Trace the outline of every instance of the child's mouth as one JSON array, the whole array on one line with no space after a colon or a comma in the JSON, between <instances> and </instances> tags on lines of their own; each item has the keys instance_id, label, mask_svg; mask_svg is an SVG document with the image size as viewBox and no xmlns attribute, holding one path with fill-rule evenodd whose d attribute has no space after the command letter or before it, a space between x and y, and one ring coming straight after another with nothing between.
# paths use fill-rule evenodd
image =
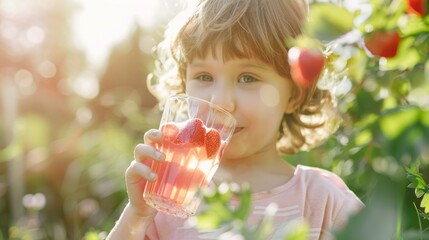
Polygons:
<instances>
[{"instance_id":1,"label":"child's mouth","mask_svg":"<svg viewBox=\"0 0 429 240\"><path fill-rule=\"evenodd\" d=\"M244 128L242 127L236 127L234 131L234 134L241 132L241 130Z\"/></svg>"}]
</instances>

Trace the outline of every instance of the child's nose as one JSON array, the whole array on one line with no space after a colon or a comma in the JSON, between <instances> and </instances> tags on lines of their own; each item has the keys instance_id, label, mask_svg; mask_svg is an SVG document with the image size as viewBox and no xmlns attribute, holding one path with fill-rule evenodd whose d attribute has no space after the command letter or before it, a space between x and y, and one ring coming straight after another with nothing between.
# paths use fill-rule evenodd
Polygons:
<instances>
[{"instance_id":1,"label":"child's nose","mask_svg":"<svg viewBox=\"0 0 429 240\"><path fill-rule=\"evenodd\" d=\"M221 107L227 111L230 112L234 112L236 107L235 97L234 92L230 89L222 88L218 87L220 88L216 88L216 90L212 92L211 101L213 103Z\"/></svg>"}]
</instances>

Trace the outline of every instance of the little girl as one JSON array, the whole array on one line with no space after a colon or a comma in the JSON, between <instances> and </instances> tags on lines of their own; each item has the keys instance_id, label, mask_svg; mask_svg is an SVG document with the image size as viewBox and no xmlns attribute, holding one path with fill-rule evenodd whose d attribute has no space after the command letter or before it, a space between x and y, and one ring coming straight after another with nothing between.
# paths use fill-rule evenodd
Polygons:
<instances>
[{"instance_id":1,"label":"little girl","mask_svg":"<svg viewBox=\"0 0 429 240\"><path fill-rule=\"evenodd\" d=\"M316 88L317 81L312 87L302 88L295 84L291 77L288 62L288 47L286 43L300 35L308 10L307 0L198 0L196 4L171 22L166 32L166 39L159 47L168 46L167 55L160 54L163 72L157 74L157 84L152 86L152 90L161 101L170 94L183 93L213 102L233 114L237 121L237 126L230 143L225 151L219 168L213 180L215 183L230 182L250 185L252 192L252 212L248 223L257 223L264 213L261 209L265 209L270 203L276 203L279 209L274 217L276 229L273 236L277 236L290 221L303 220L309 224L309 239L331 239L333 230L341 228L347 221L349 216L363 208L363 204L338 176L326 170L299 165L295 167L282 159L282 155L309 149L328 137L337 121L330 92ZM146 205L142 197L142 187L146 181L155 181L157 177L144 162L145 158L163 162L164 154L152 146L163 137L158 130L153 129L144 134L144 143L137 145L134 152L135 159L126 171L126 184L129 197L129 202L107 239L217 239L219 232L200 233L186 224L186 219L176 218L157 211Z\"/></svg>"}]
</instances>

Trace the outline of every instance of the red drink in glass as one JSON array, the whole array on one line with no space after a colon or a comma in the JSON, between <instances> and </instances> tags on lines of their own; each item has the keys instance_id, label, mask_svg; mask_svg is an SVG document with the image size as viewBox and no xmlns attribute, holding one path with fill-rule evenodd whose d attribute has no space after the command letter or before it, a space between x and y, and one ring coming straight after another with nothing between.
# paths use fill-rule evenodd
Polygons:
<instances>
[{"instance_id":1,"label":"red drink in glass","mask_svg":"<svg viewBox=\"0 0 429 240\"><path fill-rule=\"evenodd\" d=\"M186 105L188 119L178 121L177 116L177 111L174 111L174 118L170 119L163 116L160 127L163 137L162 141L155 146L166 155L166 159L160 162L156 161L150 161L146 162L158 176L157 180L153 182L147 182L145 188L143 196L147 204L161 211L183 218L194 215L200 203L200 198L197 192L202 188L207 187L218 168L223 151L227 144L233 132L235 125L235 120L231 115L216 117L215 116L220 113L210 112L206 110L213 108L217 111L221 111L220 115L227 114L216 108L212 106L208 107L211 103L207 102L197 104L206 104L206 107L194 108L195 103ZM224 121L228 119L226 128L220 120ZM200 101L198 98L191 101ZM196 116L194 119L190 116Z\"/></svg>"}]
</instances>

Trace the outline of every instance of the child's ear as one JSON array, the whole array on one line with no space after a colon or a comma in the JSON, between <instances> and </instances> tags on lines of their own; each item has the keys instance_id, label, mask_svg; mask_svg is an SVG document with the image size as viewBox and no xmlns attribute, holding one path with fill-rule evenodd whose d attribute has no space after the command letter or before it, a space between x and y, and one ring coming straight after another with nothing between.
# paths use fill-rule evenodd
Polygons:
<instances>
[{"instance_id":1,"label":"child's ear","mask_svg":"<svg viewBox=\"0 0 429 240\"><path fill-rule=\"evenodd\" d=\"M303 101L305 97L305 91L301 88L294 86L292 90L291 96L285 110L285 113L289 114L293 112L300 106Z\"/></svg>"}]
</instances>

